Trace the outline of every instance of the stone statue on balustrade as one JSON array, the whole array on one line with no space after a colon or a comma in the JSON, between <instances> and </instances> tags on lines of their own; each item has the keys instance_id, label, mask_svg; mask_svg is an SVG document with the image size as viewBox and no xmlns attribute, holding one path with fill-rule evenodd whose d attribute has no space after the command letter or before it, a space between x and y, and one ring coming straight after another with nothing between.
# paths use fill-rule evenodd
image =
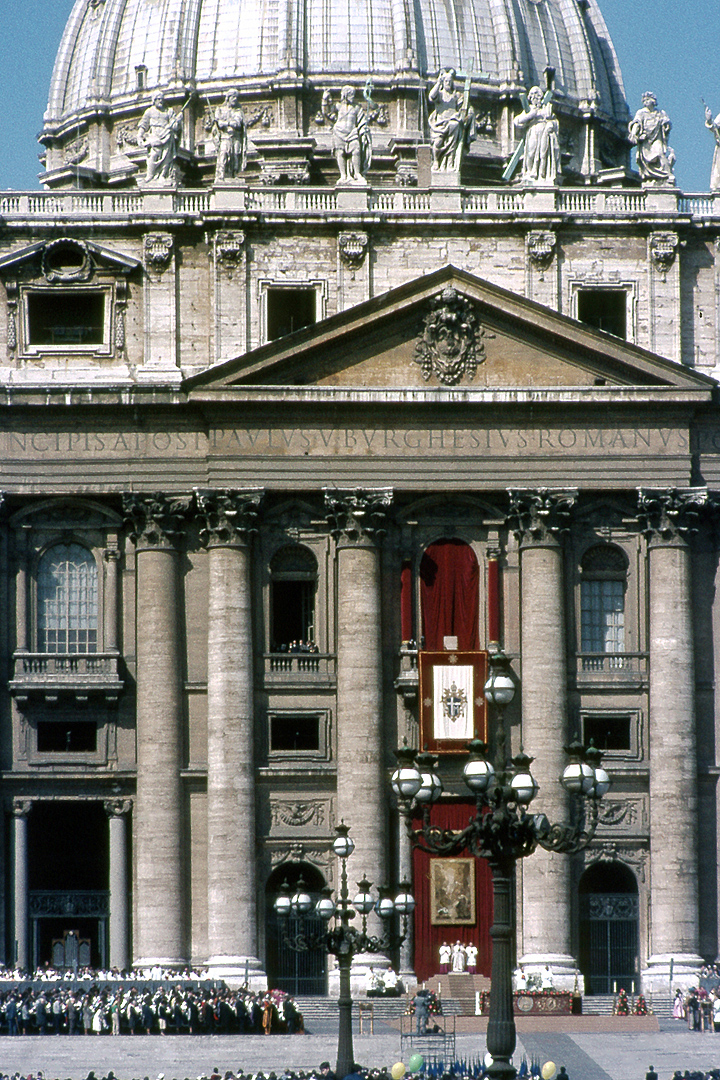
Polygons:
<instances>
[{"instance_id":1,"label":"stone statue on balustrade","mask_svg":"<svg viewBox=\"0 0 720 1080\"><path fill-rule=\"evenodd\" d=\"M463 94L455 88L455 69L449 68L440 72L427 97L434 108L428 118L432 156L432 171L459 172L462 159L476 135L475 128L475 112L469 104L469 79Z\"/></svg>"},{"instance_id":2,"label":"stone statue on balustrade","mask_svg":"<svg viewBox=\"0 0 720 1080\"><path fill-rule=\"evenodd\" d=\"M240 96L237 90L230 90L226 95L224 104L217 109L214 116L213 131L217 154L215 180L218 181L237 177L245 170L247 157L247 131L244 113L240 103Z\"/></svg>"},{"instance_id":3,"label":"stone statue on balustrade","mask_svg":"<svg viewBox=\"0 0 720 1080\"><path fill-rule=\"evenodd\" d=\"M558 182L561 170L559 139L559 123L553 112L552 90L542 91L540 87L533 85L526 97L522 96L523 112L514 119L515 130L523 134L521 182L538 187L555 186Z\"/></svg>"},{"instance_id":4,"label":"stone statue on balustrade","mask_svg":"<svg viewBox=\"0 0 720 1080\"><path fill-rule=\"evenodd\" d=\"M673 185L675 181L673 166L675 162L675 153L667 142L672 125L666 113L658 108L656 94L647 91L642 97L642 107L635 115L629 126L629 138L631 143L636 146L637 166L643 182L658 185Z\"/></svg>"},{"instance_id":5,"label":"stone statue on balustrade","mask_svg":"<svg viewBox=\"0 0 720 1080\"><path fill-rule=\"evenodd\" d=\"M182 122L182 114L188 102L178 114L165 103L164 94L160 90L154 95L152 105L145 111L138 126L139 141L147 148L146 183L165 182L174 183L176 179L176 170L175 161Z\"/></svg>"},{"instance_id":6,"label":"stone statue on balustrade","mask_svg":"<svg viewBox=\"0 0 720 1080\"><path fill-rule=\"evenodd\" d=\"M720 191L720 114L714 118L710 109L705 105L705 124L713 133L715 141L715 148L711 170L710 187L711 191L716 192Z\"/></svg>"},{"instance_id":7,"label":"stone statue on balustrade","mask_svg":"<svg viewBox=\"0 0 720 1080\"><path fill-rule=\"evenodd\" d=\"M321 109L323 115L333 122L332 135L332 144L340 175L337 186L367 186L366 174L369 170L372 158L372 143L369 122L368 109L355 101L355 87L346 84L340 91L340 99L338 105L333 105L330 92L326 90L323 95Z\"/></svg>"}]
</instances>

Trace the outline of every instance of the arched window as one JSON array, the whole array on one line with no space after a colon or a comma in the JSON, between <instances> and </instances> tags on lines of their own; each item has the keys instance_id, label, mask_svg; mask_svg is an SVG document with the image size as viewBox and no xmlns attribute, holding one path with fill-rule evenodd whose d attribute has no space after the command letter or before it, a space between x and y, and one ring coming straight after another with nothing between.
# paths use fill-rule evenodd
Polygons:
<instances>
[{"instance_id":1,"label":"arched window","mask_svg":"<svg viewBox=\"0 0 720 1080\"><path fill-rule=\"evenodd\" d=\"M270 612L271 616L270 635L271 652L287 651L293 648L315 646L316 633L315 624L315 600L318 572L317 562L312 552L301 545L289 545L276 552L270 563L271 583Z\"/></svg>"},{"instance_id":2,"label":"arched window","mask_svg":"<svg viewBox=\"0 0 720 1080\"><path fill-rule=\"evenodd\" d=\"M590 548L583 557L581 565L581 653L623 653L625 649L625 601L627 570L627 558L620 548L608 544L602 544Z\"/></svg>"},{"instance_id":3,"label":"arched window","mask_svg":"<svg viewBox=\"0 0 720 1080\"><path fill-rule=\"evenodd\" d=\"M78 544L62 543L49 548L40 559L37 578L37 647L40 652L57 653L92 653L98 650L98 578L97 565L90 551Z\"/></svg>"},{"instance_id":4,"label":"arched window","mask_svg":"<svg viewBox=\"0 0 720 1080\"><path fill-rule=\"evenodd\" d=\"M425 550L420 565L422 629L427 651L443 650L445 637L457 637L457 649L465 651L479 650L479 571L477 559L471 547L461 539L440 539Z\"/></svg>"}]
</instances>

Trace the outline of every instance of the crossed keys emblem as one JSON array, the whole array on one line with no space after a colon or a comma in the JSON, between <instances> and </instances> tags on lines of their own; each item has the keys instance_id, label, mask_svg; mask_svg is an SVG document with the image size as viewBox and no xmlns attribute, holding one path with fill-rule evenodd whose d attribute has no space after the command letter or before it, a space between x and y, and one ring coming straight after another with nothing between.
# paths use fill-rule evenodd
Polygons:
<instances>
[{"instance_id":1,"label":"crossed keys emblem","mask_svg":"<svg viewBox=\"0 0 720 1080\"><path fill-rule=\"evenodd\" d=\"M467 706L467 699L465 691L453 682L450 687L446 687L443 691L441 700L442 702L444 715L451 721L455 721L465 717Z\"/></svg>"}]
</instances>

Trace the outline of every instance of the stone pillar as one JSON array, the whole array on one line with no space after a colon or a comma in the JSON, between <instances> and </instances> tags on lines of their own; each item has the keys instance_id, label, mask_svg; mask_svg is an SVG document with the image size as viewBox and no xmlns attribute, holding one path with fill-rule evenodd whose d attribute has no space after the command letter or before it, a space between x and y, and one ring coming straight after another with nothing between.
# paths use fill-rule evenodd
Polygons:
<instances>
[{"instance_id":1,"label":"stone pillar","mask_svg":"<svg viewBox=\"0 0 720 1080\"><path fill-rule=\"evenodd\" d=\"M118 566L120 555L117 536L108 537L108 542L105 552L104 615L104 652L118 652Z\"/></svg>"},{"instance_id":2,"label":"stone pillar","mask_svg":"<svg viewBox=\"0 0 720 1080\"><path fill-rule=\"evenodd\" d=\"M257 929L253 662L250 537L255 530L261 491L234 492L197 492L201 523L200 538L209 548L208 693L208 968L213 978L248 982L255 989L266 989L267 981L258 958Z\"/></svg>"},{"instance_id":3,"label":"stone pillar","mask_svg":"<svg viewBox=\"0 0 720 1080\"><path fill-rule=\"evenodd\" d=\"M563 748L568 743L567 718L567 658L562 536L569 526L569 517L577 492L547 490L511 492L511 523L520 542L521 584L522 739L525 750L534 760L532 771L541 789L531 809L545 813L552 822L567 822L569 809L567 798L559 780L568 761ZM521 962L529 972L551 966L556 988L572 990L577 964L571 953L571 865L567 855L538 850L522 862L523 934Z\"/></svg>"},{"instance_id":4,"label":"stone pillar","mask_svg":"<svg viewBox=\"0 0 720 1080\"><path fill-rule=\"evenodd\" d=\"M127 821L132 805L130 799L112 799L105 801L104 805L109 821L109 880L110 902L109 931L109 966L122 971L130 966L127 847Z\"/></svg>"},{"instance_id":5,"label":"stone pillar","mask_svg":"<svg viewBox=\"0 0 720 1080\"><path fill-rule=\"evenodd\" d=\"M28 849L28 819L32 806L32 801L24 799L14 799L12 806L14 821L14 917L15 939L15 965L21 969L30 971L29 929Z\"/></svg>"},{"instance_id":6,"label":"stone pillar","mask_svg":"<svg viewBox=\"0 0 720 1080\"><path fill-rule=\"evenodd\" d=\"M28 626L27 603L28 573L27 575L29 525L23 525L16 532L16 591L15 599L16 621L16 652L24 652L28 651Z\"/></svg>"},{"instance_id":7,"label":"stone pillar","mask_svg":"<svg viewBox=\"0 0 720 1080\"><path fill-rule=\"evenodd\" d=\"M698 804L693 627L690 554L686 538L696 530L700 506L706 501L706 491L644 490L640 492L640 522L648 540L649 578L649 646L650 692L649 698L651 897L651 945L647 968L643 973L643 990L655 992L696 985L700 966L697 887L698 869ZM670 985L670 962L674 968Z\"/></svg>"},{"instance_id":8,"label":"stone pillar","mask_svg":"<svg viewBox=\"0 0 720 1080\"><path fill-rule=\"evenodd\" d=\"M134 820L135 838L135 872L138 885L135 907L134 963L137 967L184 966L187 959L184 911L183 809L181 779L182 704L181 619L178 544L191 499L132 494L124 496L125 511L131 525L131 535L136 544L137 634L137 789Z\"/></svg>"},{"instance_id":9,"label":"stone pillar","mask_svg":"<svg viewBox=\"0 0 720 1080\"><path fill-rule=\"evenodd\" d=\"M385 514L393 499L390 490L325 490L326 515L337 544L337 583L338 605L337 638L337 795L338 815L349 827L356 846L347 868L351 887L365 875L376 886L387 882L387 783L384 773L384 754L381 575L379 542L384 530ZM363 979L361 962L353 965L353 982ZM379 921L370 916L369 926L372 933L381 932Z\"/></svg>"}]
</instances>

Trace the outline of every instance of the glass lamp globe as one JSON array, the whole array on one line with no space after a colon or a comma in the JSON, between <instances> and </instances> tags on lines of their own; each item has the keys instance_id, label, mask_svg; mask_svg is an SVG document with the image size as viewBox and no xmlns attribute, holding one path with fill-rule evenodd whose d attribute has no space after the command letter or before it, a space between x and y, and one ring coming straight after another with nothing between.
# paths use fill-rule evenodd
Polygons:
<instances>
[{"instance_id":1,"label":"glass lamp globe","mask_svg":"<svg viewBox=\"0 0 720 1080\"><path fill-rule=\"evenodd\" d=\"M484 687L484 694L488 702L497 706L506 706L512 701L515 695L515 684L511 677L505 672L501 670L493 670Z\"/></svg>"},{"instance_id":2,"label":"glass lamp globe","mask_svg":"<svg viewBox=\"0 0 720 1080\"><path fill-rule=\"evenodd\" d=\"M435 803L443 792L443 787L441 779L434 771L437 761L431 754L422 753L417 755L416 766L421 776L421 786L416 793L415 797L418 803Z\"/></svg>"},{"instance_id":3,"label":"glass lamp globe","mask_svg":"<svg viewBox=\"0 0 720 1080\"><path fill-rule=\"evenodd\" d=\"M325 895L316 903L315 908L316 914L324 920L327 921L335 915L336 911L336 906L332 899L329 895Z\"/></svg>"},{"instance_id":4,"label":"glass lamp globe","mask_svg":"<svg viewBox=\"0 0 720 1080\"><path fill-rule=\"evenodd\" d=\"M592 792L595 798L601 798L606 794L610 787L612 782L610 777L606 770L601 767L597 767L594 771L594 788Z\"/></svg>"},{"instance_id":5,"label":"glass lamp globe","mask_svg":"<svg viewBox=\"0 0 720 1080\"><path fill-rule=\"evenodd\" d=\"M392 917L395 911L395 906L393 900L388 896L384 896L378 899L375 905L375 909L378 915L383 919L388 919Z\"/></svg>"},{"instance_id":6,"label":"glass lamp globe","mask_svg":"<svg viewBox=\"0 0 720 1080\"><path fill-rule=\"evenodd\" d=\"M492 764L486 759L487 745L479 740L474 740L467 745L471 755L470 759L463 768L463 778L467 786L475 793L481 794L487 791L496 775Z\"/></svg>"},{"instance_id":7,"label":"glass lamp globe","mask_svg":"<svg viewBox=\"0 0 720 1080\"><path fill-rule=\"evenodd\" d=\"M277 915L282 918L289 916L292 909L291 897L286 894L279 894L274 902L274 909Z\"/></svg>"},{"instance_id":8,"label":"glass lamp globe","mask_svg":"<svg viewBox=\"0 0 720 1080\"><path fill-rule=\"evenodd\" d=\"M414 763L401 765L392 775L391 780L391 785L395 794L399 799L406 800L410 800L416 796L423 784L423 777Z\"/></svg>"},{"instance_id":9,"label":"glass lamp globe","mask_svg":"<svg viewBox=\"0 0 720 1080\"><path fill-rule=\"evenodd\" d=\"M537 784L529 771L530 770L517 772L512 778L510 785L517 803L523 806L529 805L539 789Z\"/></svg>"},{"instance_id":10,"label":"glass lamp globe","mask_svg":"<svg viewBox=\"0 0 720 1080\"><path fill-rule=\"evenodd\" d=\"M412 914L416 906L414 898L408 890L407 883L401 883L400 887L402 891L396 896L394 903L395 909L399 915L403 916Z\"/></svg>"},{"instance_id":11,"label":"glass lamp globe","mask_svg":"<svg viewBox=\"0 0 720 1080\"><path fill-rule=\"evenodd\" d=\"M578 762L572 762L565 768L561 780L562 784L569 793L579 793L586 795L591 793L595 784L595 770L585 762L576 761Z\"/></svg>"},{"instance_id":12,"label":"glass lamp globe","mask_svg":"<svg viewBox=\"0 0 720 1080\"><path fill-rule=\"evenodd\" d=\"M359 892L353 898L352 903L358 913L362 915L367 915L374 907L375 901L369 891L370 883L367 879L363 879L358 885Z\"/></svg>"},{"instance_id":13,"label":"glass lamp globe","mask_svg":"<svg viewBox=\"0 0 720 1080\"><path fill-rule=\"evenodd\" d=\"M313 902L311 896L304 890L304 883L299 882L297 892L291 897L291 905L293 913L304 915L309 913L313 907Z\"/></svg>"},{"instance_id":14,"label":"glass lamp globe","mask_svg":"<svg viewBox=\"0 0 720 1080\"><path fill-rule=\"evenodd\" d=\"M346 859L353 853L355 846L353 839L348 834L348 827L342 822L335 828L338 834L333 843L333 849L336 855L342 859Z\"/></svg>"}]
</instances>

